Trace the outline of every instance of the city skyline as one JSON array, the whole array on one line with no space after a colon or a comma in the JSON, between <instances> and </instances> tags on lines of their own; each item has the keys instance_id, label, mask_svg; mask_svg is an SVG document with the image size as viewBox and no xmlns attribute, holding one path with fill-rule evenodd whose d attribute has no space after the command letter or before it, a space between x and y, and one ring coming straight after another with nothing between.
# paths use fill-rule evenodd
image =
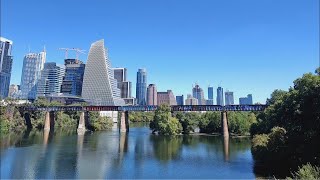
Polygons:
<instances>
[{"instance_id":1,"label":"city skyline","mask_svg":"<svg viewBox=\"0 0 320 180\"><path fill-rule=\"evenodd\" d=\"M230 4L222 2L205 2L198 4L179 1L170 4L164 3L147 4L151 9L146 9L141 2L124 4L124 10L119 9L121 4L112 0L108 5L104 2L96 2L84 5L80 3L76 5L69 2L45 3L39 4L35 1L26 2L10 1L3 1L1 10L5 16L2 22L2 36L13 41L13 64L10 84L20 84L23 56L29 52L29 47L34 52L40 52L44 44L47 46L47 61L63 64L64 53L57 49L61 47L79 47L88 51L91 43L102 38L106 38L106 46L110 48L111 54L110 58L113 63L113 67L124 67L128 69L128 80L133 82L132 89L135 89L135 74L138 68L146 68L148 72L148 82L152 82L157 85L159 91L170 89L175 93L187 95L193 82L198 82L204 89L206 94L207 87L210 83L215 89L220 85L226 90L234 91L235 104L239 98L252 93L254 97L254 102L264 103L274 89L280 89L287 90L287 87L292 86L292 79L307 72L313 72L318 65L319 57L318 34L319 30L318 1L284 1L278 2L276 7L272 2L262 2L263 5L258 4L253 1L245 1L241 3L234 1ZM104 14L109 26L99 24L97 21L89 22L96 17L93 13L89 17L79 14L81 21L75 20L68 22L52 15L56 8L68 9L68 15L73 16L70 7L76 6L80 10L88 6L92 9L106 7L107 5L114 8ZM50 9L39 9L41 12L45 10L44 17L45 21L39 23L45 29L38 33L32 29L37 26L40 21L28 22L30 28L20 32L18 31L25 25L25 19L37 19L39 12L26 12L29 6L47 7L53 5ZM194 11L199 15L188 16L187 12L195 5L199 8ZM120 16L123 10L133 13L132 17ZM225 7L235 11L228 16L222 11ZM88 55L80 55L79 59L86 63ZM69 33L64 27L70 24L73 24ZM168 15L161 13L166 9L171 9ZM82 22L88 23L90 29L83 27ZM181 17L185 15L191 18L187 21ZM286 8L286 14L283 14L282 8ZM70 53L69 57L74 58L74 54ZM192 69L194 73L190 73L187 69ZM241 8L245 8L247 12L242 11ZM77 33L71 30L77 28ZM178 5L184 7L179 10ZM150 17L143 16L150 13ZM16 15L12 12L21 12ZM267 8L260 9L262 5ZM26 18L21 18L22 13ZM191 63L196 60L197 64ZM146 10L140 12L141 8ZM129 20L134 22L128 24ZM240 13L239 17L234 16ZM252 13L257 15L252 17Z\"/></svg>"}]
</instances>

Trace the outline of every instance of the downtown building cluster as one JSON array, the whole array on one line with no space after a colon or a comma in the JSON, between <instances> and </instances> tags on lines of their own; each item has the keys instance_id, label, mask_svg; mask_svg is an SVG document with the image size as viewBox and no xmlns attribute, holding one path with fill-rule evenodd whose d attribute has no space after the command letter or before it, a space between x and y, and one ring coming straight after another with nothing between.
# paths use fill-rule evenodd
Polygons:
<instances>
[{"instance_id":1,"label":"downtown building cluster","mask_svg":"<svg viewBox=\"0 0 320 180\"><path fill-rule=\"evenodd\" d=\"M136 79L136 98L132 97L132 84L127 78L127 68L112 68L110 60L108 56L108 49L105 47L103 39L92 43L89 51L87 60L85 65L80 59L71 59L66 57L63 64L58 64L54 62L47 62L47 53L45 49L41 52L37 53L28 53L24 56L23 63L21 81L20 85L10 85L11 72L13 59L11 53L12 45L12 41L6 39L1 37L1 62L0 66L1 72L1 84L0 93L2 99L8 97L33 101L39 97L45 97L51 101L53 100L68 104L79 102L86 102L91 105L108 105L112 106L133 105L159 105L163 104L174 105L234 105L234 96L233 92L228 91L224 93L222 87L217 88L216 98L214 98L214 88L209 85L207 99L205 98L203 89L197 84L192 88L191 94L188 94L186 100L183 95L175 96L172 90L168 90L163 92L158 92L156 84L147 84L147 70L143 68L138 69ZM239 104L253 104L251 94L239 99Z\"/></svg>"}]
</instances>

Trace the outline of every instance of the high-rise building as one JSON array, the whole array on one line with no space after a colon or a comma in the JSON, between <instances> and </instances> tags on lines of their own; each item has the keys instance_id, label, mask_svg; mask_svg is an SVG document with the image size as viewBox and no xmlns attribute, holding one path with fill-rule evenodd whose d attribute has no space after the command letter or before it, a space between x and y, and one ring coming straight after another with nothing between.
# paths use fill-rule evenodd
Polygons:
<instances>
[{"instance_id":1,"label":"high-rise building","mask_svg":"<svg viewBox=\"0 0 320 180\"><path fill-rule=\"evenodd\" d=\"M217 90L217 105L219 105L224 106L223 89L222 87L218 87Z\"/></svg>"},{"instance_id":2,"label":"high-rise building","mask_svg":"<svg viewBox=\"0 0 320 180\"><path fill-rule=\"evenodd\" d=\"M157 89L155 84L149 84L148 88L147 89L147 105L157 105Z\"/></svg>"},{"instance_id":3,"label":"high-rise building","mask_svg":"<svg viewBox=\"0 0 320 180\"><path fill-rule=\"evenodd\" d=\"M209 86L208 89L208 98L209 100L213 100L214 99L213 92L214 91L213 87Z\"/></svg>"},{"instance_id":4,"label":"high-rise building","mask_svg":"<svg viewBox=\"0 0 320 180\"><path fill-rule=\"evenodd\" d=\"M239 104L242 105L246 105L247 103L247 98L245 97L240 97L239 100Z\"/></svg>"},{"instance_id":5,"label":"high-rise building","mask_svg":"<svg viewBox=\"0 0 320 180\"><path fill-rule=\"evenodd\" d=\"M195 85L197 86L193 87L192 91L193 95L194 98L198 99L198 105L206 105L206 101L204 97L204 93L202 89L199 85Z\"/></svg>"},{"instance_id":6,"label":"high-rise building","mask_svg":"<svg viewBox=\"0 0 320 180\"><path fill-rule=\"evenodd\" d=\"M247 97L240 97L239 100L239 104L242 105L252 105L253 104L252 95L253 94L248 94Z\"/></svg>"},{"instance_id":7,"label":"high-rise building","mask_svg":"<svg viewBox=\"0 0 320 180\"><path fill-rule=\"evenodd\" d=\"M189 94L188 93L187 98L185 101L185 105L198 105L198 99L197 99L193 97Z\"/></svg>"},{"instance_id":8,"label":"high-rise building","mask_svg":"<svg viewBox=\"0 0 320 180\"><path fill-rule=\"evenodd\" d=\"M180 95L182 96L176 96L176 99L177 105L184 105L184 95Z\"/></svg>"},{"instance_id":9,"label":"high-rise building","mask_svg":"<svg viewBox=\"0 0 320 180\"><path fill-rule=\"evenodd\" d=\"M251 105L253 104L253 101L252 94L248 94L247 96L248 100L248 104Z\"/></svg>"},{"instance_id":10,"label":"high-rise building","mask_svg":"<svg viewBox=\"0 0 320 180\"><path fill-rule=\"evenodd\" d=\"M136 94L137 104L140 105L146 105L146 96L147 80L147 74L146 69L139 69L137 73L137 77L136 90Z\"/></svg>"},{"instance_id":11,"label":"high-rise building","mask_svg":"<svg viewBox=\"0 0 320 180\"><path fill-rule=\"evenodd\" d=\"M131 91L132 83L129 81L127 81L127 69L125 68L113 68L114 74L114 76L117 81L117 86L120 90L121 94L121 98L125 99L130 98L131 98Z\"/></svg>"},{"instance_id":12,"label":"high-rise building","mask_svg":"<svg viewBox=\"0 0 320 180\"><path fill-rule=\"evenodd\" d=\"M24 57L22 73L21 80L20 89L21 87L21 98L24 99L35 100L37 95L37 91L38 81L39 81L41 77L41 73L44 67L44 64L46 60L46 54L45 49L43 52L37 53L29 53Z\"/></svg>"},{"instance_id":13,"label":"high-rise building","mask_svg":"<svg viewBox=\"0 0 320 180\"><path fill-rule=\"evenodd\" d=\"M2 99L8 97L11 75L13 59L11 54L13 41L12 43L12 41L2 37L0 37L0 98Z\"/></svg>"},{"instance_id":14,"label":"high-rise building","mask_svg":"<svg viewBox=\"0 0 320 180\"><path fill-rule=\"evenodd\" d=\"M114 77L118 82L122 82L127 81L127 69L125 68L112 68L114 72Z\"/></svg>"},{"instance_id":15,"label":"high-rise building","mask_svg":"<svg viewBox=\"0 0 320 180\"><path fill-rule=\"evenodd\" d=\"M214 101L213 92L214 90L212 86L209 86L208 89L208 100L206 101L206 105L214 105Z\"/></svg>"},{"instance_id":16,"label":"high-rise building","mask_svg":"<svg viewBox=\"0 0 320 180\"><path fill-rule=\"evenodd\" d=\"M177 105L177 103L174 95L172 91L173 90L167 90L167 92L158 92L157 95L157 105L165 104L172 105Z\"/></svg>"},{"instance_id":17,"label":"high-rise building","mask_svg":"<svg viewBox=\"0 0 320 180\"><path fill-rule=\"evenodd\" d=\"M77 59L66 59L64 60L65 70L65 76L64 76L61 88L61 93L74 95L75 96L81 96L82 91L83 79L85 67L85 63L84 65L83 62Z\"/></svg>"},{"instance_id":18,"label":"high-rise building","mask_svg":"<svg viewBox=\"0 0 320 180\"><path fill-rule=\"evenodd\" d=\"M119 106L124 105L124 100L120 96L120 90L117 86L117 81L114 77L114 72L111 68L111 62L109 61L108 54L107 50L104 45L104 40L102 39L91 44L90 50L89 51L88 58L84 73L82 92L82 96L85 101L92 105L100 105Z\"/></svg>"},{"instance_id":19,"label":"high-rise building","mask_svg":"<svg viewBox=\"0 0 320 180\"><path fill-rule=\"evenodd\" d=\"M233 92L228 91L226 92L225 93L225 104L228 105L233 105L234 103L234 97Z\"/></svg>"},{"instance_id":20,"label":"high-rise building","mask_svg":"<svg viewBox=\"0 0 320 180\"><path fill-rule=\"evenodd\" d=\"M38 80L37 92L37 96L45 96L49 95L53 93L60 93L63 79L65 72L65 67L66 66L57 64L54 62L48 62L44 64L44 67L41 73L41 77L39 81Z\"/></svg>"}]
</instances>

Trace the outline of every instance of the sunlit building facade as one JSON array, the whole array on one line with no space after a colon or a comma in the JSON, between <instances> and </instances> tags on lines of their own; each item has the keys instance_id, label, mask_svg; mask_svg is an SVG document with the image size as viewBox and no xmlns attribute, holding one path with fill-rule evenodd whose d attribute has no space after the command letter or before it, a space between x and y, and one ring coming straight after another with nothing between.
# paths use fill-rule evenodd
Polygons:
<instances>
[{"instance_id":1,"label":"sunlit building facade","mask_svg":"<svg viewBox=\"0 0 320 180\"><path fill-rule=\"evenodd\" d=\"M108 53L104 45L104 39L92 43L91 45L85 70L82 91L82 96L85 101L92 105L98 105L117 106L124 105L124 101L121 97L120 90L117 86L117 81L114 77L114 72L111 68L111 64L108 58Z\"/></svg>"},{"instance_id":2,"label":"sunlit building facade","mask_svg":"<svg viewBox=\"0 0 320 180\"><path fill-rule=\"evenodd\" d=\"M2 37L0 37L0 98L2 99L8 97L9 91L10 82L11 76L12 66L13 60L11 52L12 52L12 46L13 42L12 41Z\"/></svg>"},{"instance_id":3,"label":"sunlit building facade","mask_svg":"<svg viewBox=\"0 0 320 180\"><path fill-rule=\"evenodd\" d=\"M157 89L155 84L150 84L147 89L147 105L157 105Z\"/></svg>"},{"instance_id":4,"label":"sunlit building facade","mask_svg":"<svg viewBox=\"0 0 320 180\"><path fill-rule=\"evenodd\" d=\"M21 98L24 99L35 100L37 96L37 87L39 83L39 81L41 77L41 73L44 67L44 64L46 60L46 53L44 50L43 52L37 53L30 53L26 54L24 58L22 72L20 88L21 88Z\"/></svg>"},{"instance_id":5,"label":"sunlit building facade","mask_svg":"<svg viewBox=\"0 0 320 180\"><path fill-rule=\"evenodd\" d=\"M37 90L37 97L42 96L46 96L55 93L60 93L64 75L65 75L65 66L63 65L57 64L54 62L48 62L44 64L44 68L41 73L41 78L38 83Z\"/></svg>"}]
</instances>

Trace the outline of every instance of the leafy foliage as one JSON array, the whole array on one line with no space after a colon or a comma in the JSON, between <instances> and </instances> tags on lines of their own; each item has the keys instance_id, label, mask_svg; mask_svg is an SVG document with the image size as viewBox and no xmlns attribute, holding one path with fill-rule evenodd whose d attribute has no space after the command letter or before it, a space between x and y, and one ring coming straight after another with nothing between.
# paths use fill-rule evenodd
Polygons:
<instances>
[{"instance_id":1,"label":"leafy foliage","mask_svg":"<svg viewBox=\"0 0 320 180\"><path fill-rule=\"evenodd\" d=\"M153 120L154 116L154 112L130 112L129 115L129 120L132 122L151 122Z\"/></svg>"},{"instance_id":2,"label":"leafy foliage","mask_svg":"<svg viewBox=\"0 0 320 180\"><path fill-rule=\"evenodd\" d=\"M287 163L295 168L299 165L305 164L309 162L310 164L320 166L320 130L320 78L319 74L307 73L293 82L294 86L290 87L288 91L283 91L277 90L272 93L271 98L267 100L269 107L262 113L258 117L258 123L252 126L251 131L250 129L252 135L258 134L269 133L270 139L268 143L268 153L264 154L266 159L273 159L277 162L287 156ZM274 130L275 126L283 127L284 129L280 131L280 129ZM254 156L255 157L260 157L264 155ZM260 158L256 158L256 160L261 160Z\"/></svg>"},{"instance_id":3,"label":"leafy foliage","mask_svg":"<svg viewBox=\"0 0 320 180\"><path fill-rule=\"evenodd\" d=\"M107 117L101 117L98 112L89 112L90 125L92 129L92 130L97 131L105 130L110 129L112 128L114 123L113 122L111 118Z\"/></svg>"},{"instance_id":4,"label":"leafy foliage","mask_svg":"<svg viewBox=\"0 0 320 180\"><path fill-rule=\"evenodd\" d=\"M175 118L171 116L170 108L168 105L162 104L155 112L154 119L151 123L150 121L150 127L154 133L158 132L156 133L163 135L176 135L181 133L182 131L182 127L177 118Z\"/></svg>"},{"instance_id":5,"label":"leafy foliage","mask_svg":"<svg viewBox=\"0 0 320 180\"><path fill-rule=\"evenodd\" d=\"M301 166L303 167L299 167L299 169L294 173L292 175L294 179L320 179L320 168L316 166L312 166L310 163L306 163L308 164ZM288 178L286 179L290 179L292 178Z\"/></svg>"},{"instance_id":6,"label":"leafy foliage","mask_svg":"<svg viewBox=\"0 0 320 180\"><path fill-rule=\"evenodd\" d=\"M218 112L207 112L203 114L202 113L199 124L200 132L204 133L208 133L221 132L221 114Z\"/></svg>"},{"instance_id":7,"label":"leafy foliage","mask_svg":"<svg viewBox=\"0 0 320 180\"><path fill-rule=\"evenodd\" d=\"M188 134L195 131L195 129L198 125L199 119L200 121L200 116L199 114L194 112L188 113L186 113L178 112L175 116L179 121L182 126L182 130L183 134Z\"/></svg>"}]
</instances>

